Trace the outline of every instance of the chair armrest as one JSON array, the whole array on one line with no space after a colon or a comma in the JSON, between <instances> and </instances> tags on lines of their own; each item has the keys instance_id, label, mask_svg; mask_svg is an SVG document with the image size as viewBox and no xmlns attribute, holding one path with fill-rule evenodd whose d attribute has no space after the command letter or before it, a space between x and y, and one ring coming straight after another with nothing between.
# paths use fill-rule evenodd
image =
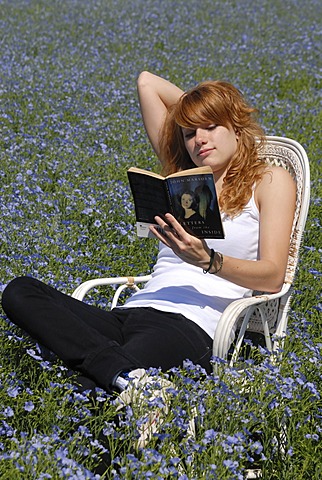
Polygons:
<instances>
[{"instance_id":1,"label":"chair armrest","mask_svg":"<svg viewBox=\"0 0 322 480\"><path fill-rule=\"evenodd\" d=\"M223 312L217 326L214 337L213 346L213 355L216 357L227 358L227 354L231 344L234 339L238 320L242 314L244 312L250 307L257 307L271 300L282 297L287 294L290 288L290 284L285 283L280 291L280 292L272 294L262 294L240 299L232 302ZM245 325L245 331L247 326Z\"/></svg>"},{"instance_id":2,"label":"chair armrest","mask_svg":"<svg viewBox=\"0 0 322 480\"><path fill-rule=\"evenodd\" d=\"M137 284L147 282L151 277L151 275L144 275L146 276L128 277L118 277L102 278L98 278L86 281L79 285L74 291L71 296L76 299L82 301L87 293L92 289L99 286L120 285L124 287L117 290L116 295L118 292L117 298L123 289L128 288L138 289Z\"/></svg>"}]
</instances>

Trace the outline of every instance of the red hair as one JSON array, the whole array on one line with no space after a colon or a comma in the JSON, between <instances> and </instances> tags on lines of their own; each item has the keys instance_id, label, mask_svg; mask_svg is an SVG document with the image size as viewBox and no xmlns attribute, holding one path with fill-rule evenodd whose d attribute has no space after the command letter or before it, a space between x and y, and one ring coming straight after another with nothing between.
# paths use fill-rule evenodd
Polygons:
<instances>
[{"instance_id":1,"label":"red hair","mask_svg":"<svg viewBox=\"0 0 322 480\"><path fill-rule=\"evenodd\" d=\"M221 125L227 127L231 126L238 134L237 149L231 160L227 170L219 200L220 209L230 216L234 216L241 212L251 196L253 185L261 180L265 164L258 156L258 151L264 141L264 132L257 122L255 116L257 110L247 104L240 91L228 82L218 81L207 81L201 83L182 95L178 102L170 109L160 135L160 147L161 157L164 163L163 174L168 175L175 172L195 167L185 147L181 128L196 128L201 125L210 124Z\"/></svg>"}]
</instances>

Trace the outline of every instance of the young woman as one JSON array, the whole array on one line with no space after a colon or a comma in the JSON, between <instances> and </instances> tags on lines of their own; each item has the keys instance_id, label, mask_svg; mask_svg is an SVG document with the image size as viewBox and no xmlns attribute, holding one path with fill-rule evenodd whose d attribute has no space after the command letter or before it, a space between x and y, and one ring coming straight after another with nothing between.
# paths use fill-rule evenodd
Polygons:
<instances>
[{"instance_id":1,"label":"young woman","mask_svg":"<svg viewBox=\"0 0 322 480\"><path fill-rule=\"evenodd\" d=\"M228 83L215 81L202 83L185 93L173 84L148 72L143 72L138 78L138 91L143 120L150 141L161 162L165 174L195 166L210 165L213 171L226 236L224 240L202 240L188 234L170 213L163 218L156 217L156 222L162 229L150 227L160 242L159 254L152 277L144 289L132 296L123 307L107 312L76 300L30 277L20 277L11 281L3 293L2 305L9 318L38 341L57 354L69 367L82 374L92 386L97 385L109 391L116 386L121 390L128 385L123 373L141 368L160 367L164 371L181 364L187 358L211 372L212 338L220 315L227 305L234 300L250 294L253 289L276 293L282 287L288 256L289 242L295 203L295 186L289 174L282 168L266 166L257 156L263 138L263 132L254 119L255 110L247 104L238 90Z\"/></svg>"}]
</instances>

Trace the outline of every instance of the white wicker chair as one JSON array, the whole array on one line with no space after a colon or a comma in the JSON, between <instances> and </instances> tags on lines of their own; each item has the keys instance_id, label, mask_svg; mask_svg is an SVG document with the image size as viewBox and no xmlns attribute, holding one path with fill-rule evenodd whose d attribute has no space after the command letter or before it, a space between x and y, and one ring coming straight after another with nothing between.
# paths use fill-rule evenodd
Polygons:
<instances>
[{"instance_id":1,"label":"white wicker chair","mask_svg":"<svg viewBox=\"0 0 322 480\"><path fill-rule=\"evenodd\" d=\"M260 333L264 335L267 349L272 352L277 351L282 344L286 333L289 306L291 297L291 287L294 277L299 254L301 240L308 212L310 193L310 175L308 159L305 151L299 143L287 138L268 136L266 145L261 155L269 164L281 166L289 171L297 184L297 193L296 208L293 225L288 263L284 283L280 292L273 294L261 293L232 302L223 313L218 324L214 338L213 347L213 353L215 357L227 358L231 342L232 333L239 331L231 358L231 366L237 359L246 331ZM114 295L111 306L112 309L117 305L121 292L128 288L135 290L139 289L138 284L149 281L150 275L145 276L105 278L90 280L83 283L73 292L72 297L82 300L88 291L96 287L104 285L119 285Z\"/></svg>"}]
</instances>

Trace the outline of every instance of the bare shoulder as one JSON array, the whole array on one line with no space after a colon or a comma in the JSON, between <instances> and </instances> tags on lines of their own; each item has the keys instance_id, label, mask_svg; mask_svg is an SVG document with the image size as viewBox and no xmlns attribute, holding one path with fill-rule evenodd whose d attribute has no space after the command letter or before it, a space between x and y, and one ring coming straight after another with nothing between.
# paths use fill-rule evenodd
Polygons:
<instances>
[{"instance_id":1,"label":"bare shoulder","mask_svg":"<svg viewBox=\"0 0 322 480\"><path fill-rule=\"evenodd\" d=\"M275 182L279 182L292 183L295 185L295 183L291 175L287 170L282 167L278 166L268 166L264 172L261 183L265 184L267 183L271 184Z\"/></svg>"},{"instance_id":2,"label":"bare shoulder","mask_svg":"<svg viewBox=\"0 0 322 480\"><path fill-rule=\"evenodd\" d=\"M276 166L269 166L263 174L262 180L258 185L258 190L269 188L277 188L283 186L291 188L295 188L295 182L290 174L287 170L282 167Z\"/></svg>"},{"instance_id":3,"label":"bare shoulder","mask_svg":"<svg viewBox=\"0 0 322 480\"><path fill-rule=\"evenodd\" d=\"M296 185L294 180L291 175L287 170L282 167L276 166L269 166L265 171L263 175L262 179L256 188L255 194L256 202L260 205L267 197L271 200L273 196L276 200L282 197L287 198L291 201L295 198L296 190Z\"/></svg>"}]
</instances>

